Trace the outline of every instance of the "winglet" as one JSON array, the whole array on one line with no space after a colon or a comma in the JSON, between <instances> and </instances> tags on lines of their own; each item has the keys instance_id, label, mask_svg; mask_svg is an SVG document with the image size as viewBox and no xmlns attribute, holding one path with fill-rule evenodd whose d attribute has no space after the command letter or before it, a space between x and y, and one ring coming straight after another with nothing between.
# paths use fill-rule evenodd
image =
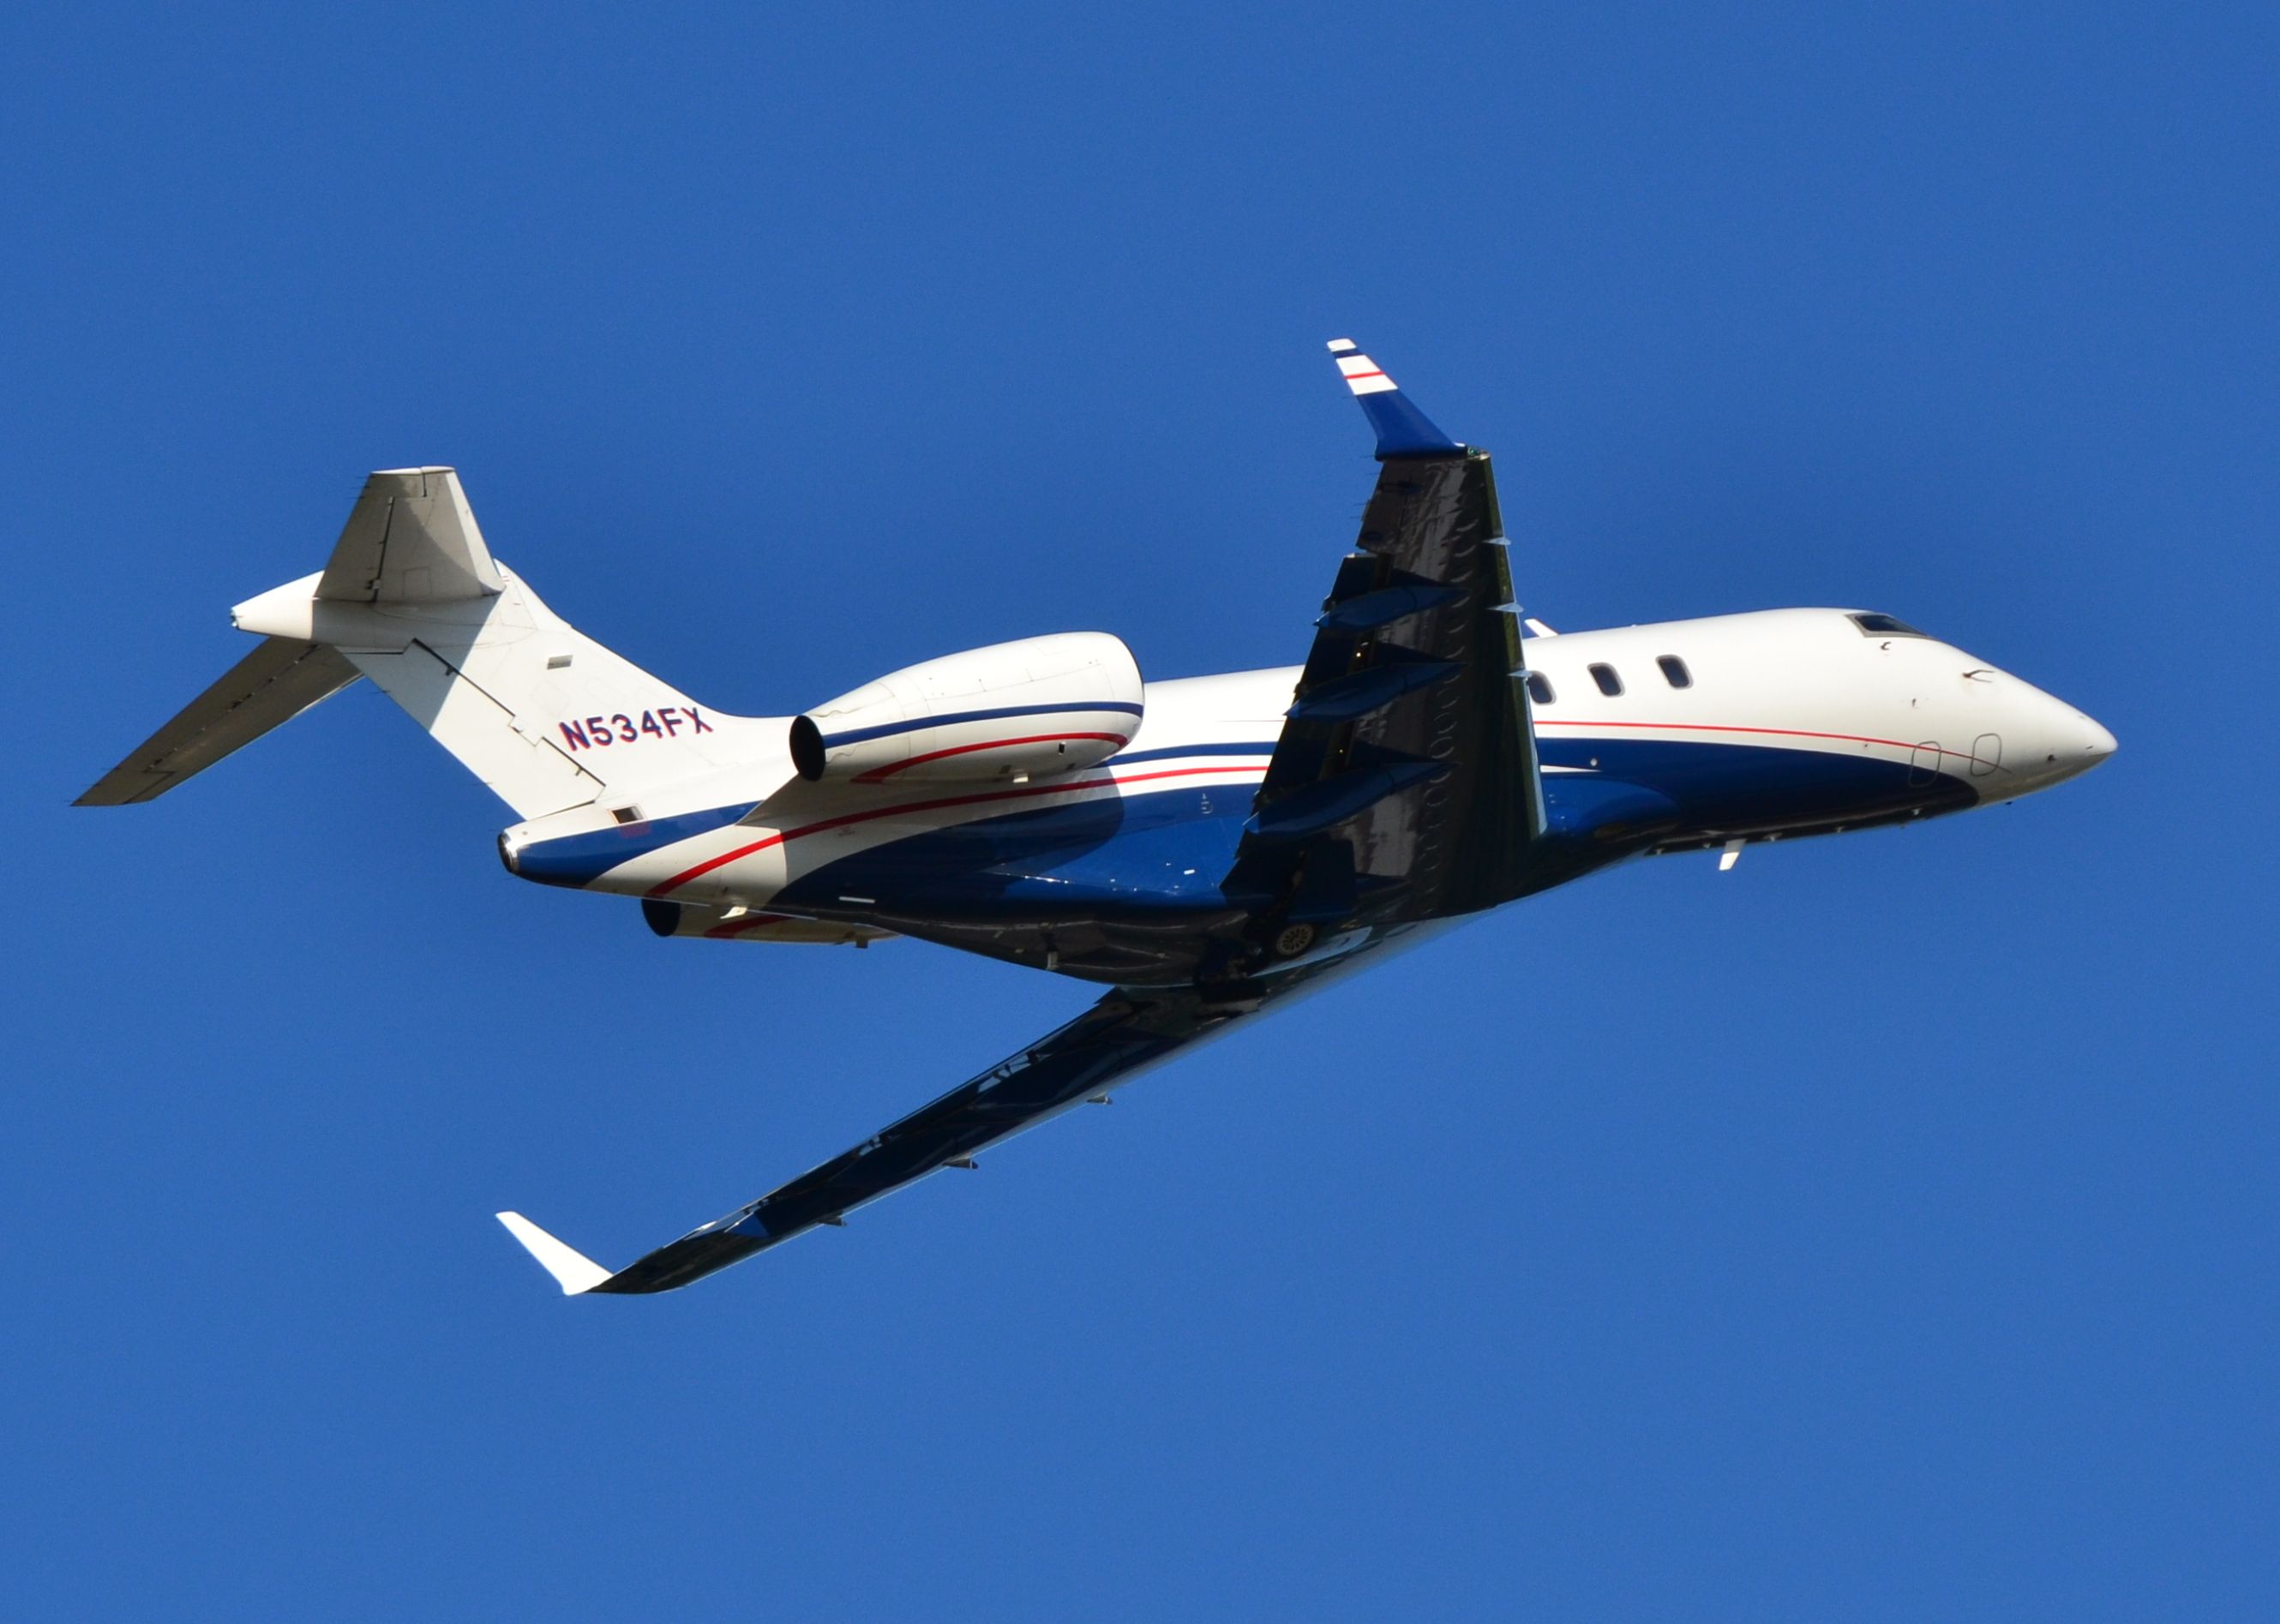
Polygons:
<instances>
[{"instance_id":1,"label":"winglet","mask_svg":"<svg viewBox=\"0 0 2280 1624\"><path fill-rule=\"evenodd\" d=\"M1454 456L1464 449L1445 435L1413 404L1391 379L1350 339L1330 340L1328 345L1350 390L1357 397L1377 438L1375 455L1381 460L1401 458Z\"/></svg>"},{"instance_id":2,"label":"winglet","mask_svg":"<svg viewBox=\"0 0 2280 1624\"><path fill-rule=\"evenodd\" d=\"M586 1293L611 1278L612 1274L515 1212L503 1212L494 1214L521 1245L559 1282L566 1296Z\"/></svg>"}]
</instances>

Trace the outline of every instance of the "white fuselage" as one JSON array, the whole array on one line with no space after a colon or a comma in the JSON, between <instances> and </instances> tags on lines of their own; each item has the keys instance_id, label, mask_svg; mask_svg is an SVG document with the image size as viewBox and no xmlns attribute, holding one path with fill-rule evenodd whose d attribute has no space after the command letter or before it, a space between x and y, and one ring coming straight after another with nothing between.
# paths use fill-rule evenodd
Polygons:
<instances>
[{"instance_id":1,"label":"white fuselage","mask_svg":"<svg viewBox=\"0 0 2280 1624\"><path fill-rule=\"evenodd\" d=\"M2076 708L1949 644L1851 611L1799 608L1533 637L1524 642L1547 797L1592 819L1591 781L1621 781L1652 794L1663 822L1652 850L1839 828L2015 798L2081 773L2114 751L2113 735ZM1238 827L1270 758L1298 673L1285 667L1147 683L1144 721L1128 745L1101 765L1054 775L974 786L802 781L783 761L756 762L738 789L706 785L703 805L653 804L623 830L590 808L520 826L505 837L510 865L528 877L723 910L759 909L805 882L807 900L859 911L902 871L880 853L921 837L998 827L997 820L1110 802L1159 809L1154 820ZM1213 846L1199 836L1195 863L1155 855L1132 871L1135 895L1210 884ZM547 851L581 854L548 871Z\"/></svg>"},{"instance_id":2,"label":"white fuselage","mask_svg":"<svg viewBox=\"0 0 2280 1624\"><path fill-rule=\"evenodd\" d=\"M2116 748L2111 733L2067 703L1942 641L1914 633L1866 634L1852 617L1861 612L1790 608L1533 638L1525 643L1529 666L1549 681L1554 697L1534 710L1540 737L1545 741L1628 738L1797 749L1889 761L1961 778L1985 801L2008 800L2070 777L2103 759ZM1614 671L1623 691L1604 694L1590 669L1597 664ZM1659 664L1667 656L1683 661L1691 686L1677 687Z\"/></svg>"}]
</instances>

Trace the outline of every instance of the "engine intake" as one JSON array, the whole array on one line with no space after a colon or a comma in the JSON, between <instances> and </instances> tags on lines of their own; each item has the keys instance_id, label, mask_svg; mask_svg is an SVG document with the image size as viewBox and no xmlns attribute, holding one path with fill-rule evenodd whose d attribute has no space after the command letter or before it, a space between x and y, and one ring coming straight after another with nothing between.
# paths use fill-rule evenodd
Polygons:
<instances>
[{"instance_id":1,"label":"engine intake","mask_svg":"<svg viewBox=\"0 0 2280 1624\"><path fill-rule=\"evenodd\" d=\"M901 669L793 719L789 743L795 766L804 778L876 783L913 781L982 781L1045 775L1094 766L1122 749L1138 727L1144 711L1144 684L1135 658L1121 640L1103 633L1072 633L994 644Z\"/></svg>"}]
</instances>

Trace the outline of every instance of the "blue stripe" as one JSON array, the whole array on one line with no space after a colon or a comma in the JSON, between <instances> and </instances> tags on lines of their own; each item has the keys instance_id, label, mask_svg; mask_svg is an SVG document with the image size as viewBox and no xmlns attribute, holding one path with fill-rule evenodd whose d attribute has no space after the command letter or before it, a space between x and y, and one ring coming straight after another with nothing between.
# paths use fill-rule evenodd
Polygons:
<instances>
[{"instance_id":1,"label":"blue stripe","mask_svg":"<svg viewBox=\"0 0 2280 1624\"><path fill-rule=\"evenodd\" d=\"M1119 712L1139 718L1144 713L1140 704L1103 701L1016 706L922 718L822 736L826 748L835 748L920 729L1014 717L1072 712Z\"/></svg>"},{"instance_id":2,"label":"blue stripe","mask_svg":"<svg viewBox=\"0 0 2280 1624\"><path fill-rule=\"evenodd\" d=\"M1575 833L1612 821L1641 822L1639 811L1609 811L1608 797L1645 792L1685 832L1831 826L1894 815L1919 808L1928 812L1976 804L1976 797L1962 781L1943 774L1932 783L1916 783L1909 764L1860 755L1776 745L1701 741L1560 736L1538 739L1544 764L1585 770L1546 774L1542 784L1556 832Z\"/></svg>"},{"instance_id":3,"label":"blue stripe","mask_svg":"<svg viewBox=\"0 0 2280 1624\"><path fill-rule=\"evenodd\" d=\"M1144 751L1119 753L1104 765L1112 768L1136 763L1162 759L1199 756L1271 756L1275 747L1272 742L1198 744L1155 749Z\"/></svg>"},{"instance_id":4,"label":"blue stripe","mask_svg":"<svg viewBox=\"0 0 2280 1624\"><path fill-rule=\"evenodd\" d=\"M686 839L734 823L753 810L757 803L743 803L535 842L517 851L512 871L521 877L553 885L582 886L620 865Z\"/></svg>"}]
</instances>

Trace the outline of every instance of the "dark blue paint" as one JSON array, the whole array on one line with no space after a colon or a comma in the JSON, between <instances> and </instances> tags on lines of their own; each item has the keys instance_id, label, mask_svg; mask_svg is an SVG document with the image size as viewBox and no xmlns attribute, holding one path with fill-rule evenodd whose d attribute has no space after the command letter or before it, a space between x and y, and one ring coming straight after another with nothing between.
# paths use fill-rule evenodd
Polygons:
<instances>
[{"instance_id":1,"label":"dark blue paint","mask_svg":"<svg viewBox=\"0 0 2280 1624\"><path fill-rule=\"evenodd\" d=\"M1682 807L1654 789L1622 779L1578 775L1550 777L1545 782L1546 833L1556 839L1591 840L1632 833L1651 835L1679 829L1687 822Z\"/></svg>"},{"instance_id":2,"label":"dark blue paint","mask_svg":"<svg viewBox=\"0 0 2280 1624\"><path fill-rule=\"evenodd\" d=\"M1375 631L1400 619L1460 602L1465 597L1461 589L1444 585L1398 585L1372 591L1342 602L1316 619L1317 630L1359 635Z\"/></svg>"},{"instance_id":3,"label":"dark blue paint","mask_svg":"<svg viewBox=\"0 0 2280 1624\"><path fill-rule=\"evenodd\" d=\"M1415 660L1376 665L1319 684L1295 699L1287 715L1291 721L1333 722L1352 720L1382 709L1409 692L1455 677L1465 668L1454 661Z\"/></svg>"},{"instance_id":4,"label":"dark blue paint","mask_svg":"<svg viewBox=\"0 0 2280 1624\"><path fill-rule=\"evenodd\" d=\"M1408 457L1452 456L1464 449L1443 432L1398 389L1356 396L1376 436L1375 456L1381 460Z\"/></svg>"},{"instance_id":5,"label":"dark blue paint","mask_svg":"<svg viewBox=\"0 0 2280 1624\"><path fill-rule=\"evenodd\" d=\"M530 843L515 854L509 866L522 878L558 885L582 886L621 864L676 843L736 822L753 809L752 802L628 824L588 833Z\"/></svg>"},{"instance_id":6,"label":"dark blue paint","mask_svg":"<svg viewBox=\"0 0 2280 1624\"><path fill-rule=\"evenodd\" d=\"M1268 740L1257 742L1188 745L1118 753L1113 758L1113 765L1118 767L1149 761L1194 757L1223 756L1270 757L1275 749L1275 741Z\"/></svg>"},{"instance_id":7,"label":"dark blue paint","mask_svg":"<svg viewBox=\"0 0 2280 1624\"><path fill-rule=\"evenodd\" d=\"M1010 813L909 837L832 862L788 886L776 899L786 906L830 908L848 894L874 899L880 911L944 920L1130 919L1231 905L1222 890L1256 788L1239 783L1156 790ZM1958 779L1911 788L1906 764L1800 750L1705 742L1558 739L1541 742L1546 764L1598 769L1544 775L1549 842L1539 889L1652 846L1739 829L1802 830L1921 812L1930 814L1976 804L1976 792ZM1151 754L1248 753L1263 746L1184 747Z\"/></svg>"},{"instance_id":8,"label":"dark blue paint","mask_svg":"<svg viewBox=\"0 0 2280 1624\"><path fill-rule=\"evenodd\" d=\"M1681 833L1797 827L1873 819L1915 809L1945 811L1976 804L1977 795L1959 779L1945 778L1931 785L1910 785L1908 766L1868 756L1729 743L1553 736L1556 729L1539 732L1539 754L1544 766L1583 768L1601 783L1630 784L1660 797L1672 809L1665 820ZM1547 811L1606 797L1582 773L1544 774ZM1623 816L1645 816L1642 808Z\"/></svg>"},{"instance_id":9,"label":"dark blue paint","mask_svg":"<svg viewBox=\"0 0 2280 1624\"><path fill-rule=\"evenodd\" d=\"M1239 782L1144 791L987 818L909 837L838 860L796 881L779 896L786 906L834 904L843 893L877 898L883 907L953 917L1151 913L1217 906L1256 788ZM1585 770L1544 774L1544 795L1552 836L1606 844L1609 858L1649 844L1736 830L1797 829L1976 805L1977 794L1960 779L1911 786L1906 765L1868 757L1725 743L1544 736L1538 745L1544 765ZM566 886L583 885L630 859L736 821L752 809L744 803L535 843L518 852L513 867L523 877ZM1117 758L1119 765L1179 758L1271 754L1272 741L1168 747Z\"/></svg>"},{"instance_id":10,"label":"dark blue paint","mask_svg":"<svg viewBox=\"0 0 2280 1624\"><path fill-rule=\"evenodd\" d=\"M828 908L845 894L876 898L882 909L950 919L1067 917L1184 912L1224 906L1220 883L1229 872L1255 788L1243 783L1172 789L1017 812L912 836L835 861L787 886L774 900L795 911L805 903Z\"/></svg>"},{"instance_id":11,"label":"dark blue paint","mask_svg":"<svg viewBox=\"0 0 2280 1624\"><path fill-rule=\"evenodd\" d=\"M1279 795L1249 821L1252 835L1274 841L1291 840L1319 833L1410 786L1449 773L1449 764L1429 761L1398 761L1375 767L1352 769Z\"/></svg>"},{"instance_id":12,"label":"dark blue paint","mask_svg":"<svg viewBox=\"0 0 2280 1624\"><path fill-rule=\"evenodd\" d=\"M916 730L1015 717L1085 712L1117 712L1138 718L1144 713L1142 705L1121 702L1082 701L1071 703L1005 707L928 717L826 735L821 742L828 748L836 748Z\"/></svg>"}]
</instances>

